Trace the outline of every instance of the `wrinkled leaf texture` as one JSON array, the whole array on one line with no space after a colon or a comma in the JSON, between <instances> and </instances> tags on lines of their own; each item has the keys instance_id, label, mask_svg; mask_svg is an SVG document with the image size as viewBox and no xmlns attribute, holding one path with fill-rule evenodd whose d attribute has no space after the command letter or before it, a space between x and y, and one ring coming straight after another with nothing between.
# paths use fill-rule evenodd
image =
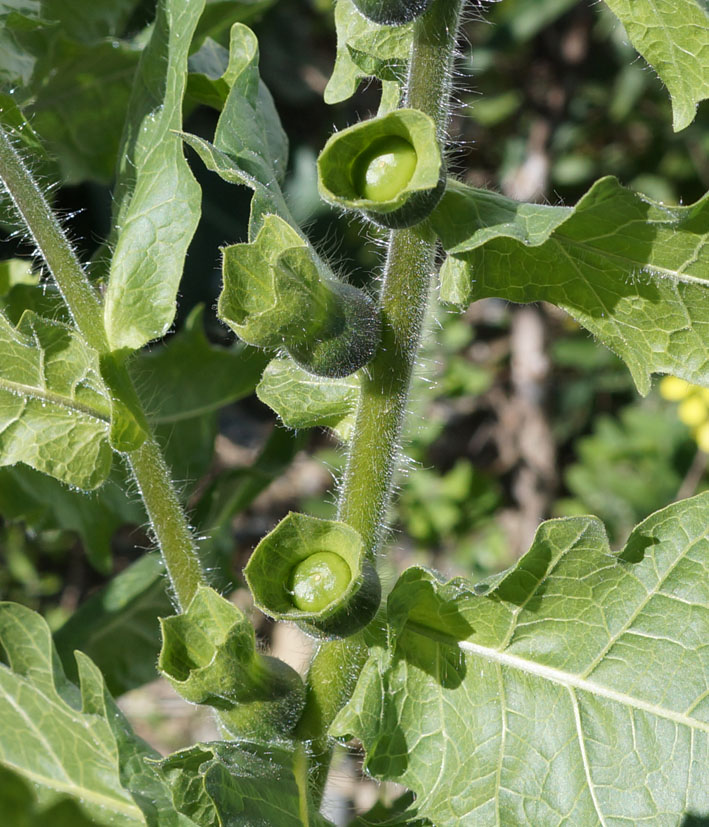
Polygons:
<instances>
[{"instance_id":1,"label":"wrinkled leaf texture","mask_svg":"<svg viewBox=\"0 0 709 827\"><path fill-rule=\"evenodd\" d=\"M622 552L611 553L602 524L593 516L553 520L541 525L530 549L513 568L475 587L460 578L444 584L428 570L413 568L403 573L388 599L388 647L372 650L353 696L331 726L332 735L358 737L366 749L366 767L375 777L402 782L416 793L418 813L440 827L464 825L677 825L683 817L709 817L709 498L704 494L662 509L637 526Z\"/></svg>"}]
</instances>

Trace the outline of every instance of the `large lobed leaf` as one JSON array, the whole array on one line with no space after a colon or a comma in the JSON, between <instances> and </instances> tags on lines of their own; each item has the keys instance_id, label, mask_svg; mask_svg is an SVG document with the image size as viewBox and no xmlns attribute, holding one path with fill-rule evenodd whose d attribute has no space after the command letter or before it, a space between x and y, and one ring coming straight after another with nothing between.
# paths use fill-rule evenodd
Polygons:
<instances>
[{"instance_id":1,"label":"large lobed leaf","mask_svg":"<svg viewBox=\"0 0 709 827\"><path fill-rule=\"evenodd\" d=\"M694 118L698 103L709 96L709 8L704 0L606 0L607 4L623 23L633 45L657 72L669 91L672 99L674 128L677 132L689 125Z\"/></svg>"},{"instance_id":2,"label":"large lobed leaf","mask_svg":"<svg viewBox=\"0 0 709 827\"><path fill-rule=\"evenodd\" d=\"M16 328L0 313L0 340L3 356L0 366L0 465L12 465L20 461L78 488L91 489L98 487L106 478L111 468L112 452L109 442L112 402L99 373L98 356L70 326L49 321L27 310Z\"/></svg>"},{"instance_id":3,"label":"large lobed leaf","mask_svg":"<svg viewBox=\"0 0 709 827\"><path fill-rule=\"evenodd\" d=\"M175 133L182 125L182 103L187 77L187 61L191 39L204 5L204 0L160 0L150 41L143 52L136 76L124 134L116 192L115 230L117 235L105 300L105 326L112 349L136 350L152 339L163 336L175 317L177 291L187 249L199 219L199 188L184 157L181 141Z\"/></svg>"},{"instance_id":4,"label":"large lobed leaf","mask_svg":"<svg viewBox=\"0 0 709 827\"><path fill-rule=\"evenodd\" d=\"M366 748L366 766L373 775L407 784L417 795L418 814L438 825L573 825L678 824L682 816L709 817L709 542L709 493L660 510L636 527L622 553L611 553L602 524L590 516L543 523L529 552L509 571L473 588L460 579L443 584L427 570L412 568L403 574L387 601L389 648L374 650L361 675L355 694L330 728L333 735L359 737Z\"/></svg>"},{"instance_id":5,"label":"large lobed leaf","mask_svg":"<svg viewBox=\"0 0 709 827\"><path fill-rule=\"evenodd\" d=\"M330 824L314 810L308 789L306 758L302 748L283 743L239 742L200 743L172 755L157 764L161 776L172 791L173 806L177 812L190 817L201 827L228 827L240 825L277 825L281 827L326 827Z\"/></svg>"},{"instance_id":6,"label":"large lobed leaf","mask_svg":"<svg viewBox=\"0 0 709 827\"><path fill-rule=\"evenodd\" d=\"M548 301L565 309L626 362L641 393L648 393L652 372L672 374L706 386L709 379L709 194L693 205L668 207L621 187L615 178L608 177L598 180L573 208L518 203L495 193L452 182L431 221L449 255L442 269L441 299L461 305L482 297L495 296L518 302Z\"/></svg>"}]
</instances>

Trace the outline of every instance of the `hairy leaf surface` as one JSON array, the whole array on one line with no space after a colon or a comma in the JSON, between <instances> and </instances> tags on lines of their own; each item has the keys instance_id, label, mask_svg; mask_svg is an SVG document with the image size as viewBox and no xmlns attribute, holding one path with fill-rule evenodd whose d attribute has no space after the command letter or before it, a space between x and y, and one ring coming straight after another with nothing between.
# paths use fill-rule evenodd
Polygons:
<instances>
[{"instance_id":1,"label":"hairy leaf surface","mask_svg":"<svg viewBox=\"0 0 709 827\"><path fill-rule=\"evenodd\" d=\"M673 374L696 384L709 385L709 195L691 206L667 207L621 187L615 178L609 177L598 180L573 208L522 204L494 193L453 183L431 219L449 255L442 269L441 299L462 305L479 298L495 296L518 302L548 301L562 307L625 361L641 394L648 393L652 372Z\"/></svg>"},{"instance_id":2,"label":"hairy leaf surface","mask_svg":"<svg viewBox=\"0 0 709 827\"><path fill-rule=\"evenodd\" d=\"M225 825L277 825L281 827L326 827L329 823L315 812L309 800L306 759L301 747L296 749L279 744L241 741L237 743L222 742L197 744L190 748L170 755L158 764L160 773L172 790L175 811L186 814L202 827L221 827Z\"/></svg>"},{"instance_id":3,"label":"hairy leaf surface","mask_svg":"<svg viewBox=\"0 0 709 827\"><path fill-rule=\"evenodd\" d=\"M372 651L352 699L331 726L333 735L360 737L367 751L366 766L372 774L404 783L417 794L418 812L440 827L457 825L544 824L677 824L682 815L709 817L709 537L709 493L660 510L636 527L622 553L611 553L602 524L592 516L549 521L541 526L529 551L511 570L473 588L460 578L443 584L427 570L412 568L403 574L388 599L389 648Z\"/></svg>"},{"instance_id":4,"label":"hairy leaf surface","mask_svg":"<svg viewBox=\"0 0 709 827\"><path fill-rule=\"evenodd\" d=\"M109 431L111 419L111 400L100 376L97 355L71 327L62 324L49 322L28 310L15 328L0 314L0 340L3 356L0 366L0 465L12 465L20 461L73 486L85 489L97 488L106 478L111 468L112 452L109 443Z\"/></svg>"},{"instance_id":5,"label":"hairy leaf surface","mask_svg":"<svg viewBox=\"0 0 709 827\"><path fill-rule=\"evenodd\" d=\"M345 378L329 379L314 376L296 365L291 359L274 359L267 367L256 390L258 398L275 411L287 427L304 428L318 426L331 428L344 442L348 439L354 424L354 416L360 388L360 383L357 373Z\"/></svg>"},{"instance_id":6,"label":"hairy leaf surface","mask_svg":"<svg viewBox=\"0 0 709 827\"><path fill-rule=\"evenodd\" d=\"M607 4L623 23L633 45L647 61L655 69L671 95L673 111L673 125L676 132L692 123L699 102L709 97L709 8L704 0L606 0Z\"/></svg>"},{"instance_id":7,"label":"hairy leaf surface","mask_svg":"<svg viewBox=\"0 0 709 827\"><path fill-rule=\"evenodd\" d=\"M117 233L105 301L105 322L109 342L113 348L134 350L165 333L174 319L177 291L183 268L185 255L199 218L199 188L185 160L181 141L174 131L180 129L182 121L181 110L187 75L187 60L191 39L205 0L161 0L150 41L142 54L133 90L123 141L116 192L115 226Z\"/></svg>"},{"instance_id":8,"label":"hairy leaf surface","mask_svg":"<svg viewBox=\"0 0 709 827\"><path fill-rule=\"evenodd\" d=\"M329 104L339 103L352 97L364 78L376 76L383 81L404 81L411 47L413 24L398 26L381 26L365 18L350 0L337 0L335 11L335 22L337 33L337 53L334 69L324 94L325 102Z\"/></svg>"},{"instance_id":9,"label":"hairy leaf surface","mask_svg":"<svg viewBox=\"0 0 709 827\"><path fill-rule=\"evenodd\" d=\"M81 683L80 691L66 679L56 657L48 627L40 616L17 604L3 603L0 607L0 644L6 653L8 666L0 663L0 763L17 773L41 791L43 801L48 804L60 798L72 798L83 814L95 824L120 827L145 824L143 814L121 782L122 760L155 754L130 734L120 713L106 694L100 671L80 652L76 657Z\"/></svg>"}]
</instances>

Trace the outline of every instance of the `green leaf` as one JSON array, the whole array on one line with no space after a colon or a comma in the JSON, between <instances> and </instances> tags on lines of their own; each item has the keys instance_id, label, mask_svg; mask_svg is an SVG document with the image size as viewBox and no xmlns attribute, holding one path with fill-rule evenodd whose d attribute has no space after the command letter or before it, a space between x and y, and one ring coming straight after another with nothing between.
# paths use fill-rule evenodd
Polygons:
<instances>
[{"instance_id":1,"label":"green leaf","mask_svg":"<svg viewBox=\"0 0 709 827\"><path fill-rule=\"evenodd\" d=\"M279 827L326 827L330 823L318 815L308 793L307 762L302 747L290 747L280 744L242 741L238 743L199 743L185 750L173 754L157 763L158 771L171 789L175 811L193 818L200 827L220 827L227 825L275 825Z\"/></svg>"},{"instance_id":2,"label":"green leaf","mask_svg":"<svg viewBox=\"0 0 709 827\"><path fill-rule=\"evenodd\" d=\"M119 465L114 466L110 477L97 491L89 492L72 490L53 478L22 465L0 469L0 513L7 522L21 520L33 531L52 530L56 529L75 531L80 537L89 561L99 572L108 573L112 570L111 540L116 530L125 523L140 524L147 519L138 499L131 499L124 493L128 483Z\"/></svg>"},{"instance_id":3,"label":"green leaf","mask_svg":"<svg viewBox=\"0 0 709 827\"><path fill-rule=\"evenodd\" d=\"M28 310L15 328L0 314L0 340L3 356L0 366L0 466L22 462L73 486L84 489L95 489L106 479L111 467L112 453L108 438L111 419L111 400L100 376L97 356L71 327L45 320Z\"/></svg>"},{"instance_id":4,"label":"green leaf","mask_svg":"<svg viewBox=\"0 0 709 827\"><path fill-rule=\"evenodd\" d=\"M326 103L333 104L347 100L355 93L363 78L374 76L384 81L401 81L405 77L412 41L413 24L398 26L381 26L365 18L356 8L351 0L337 0L335 11L335 23L337 34L337 53L333 73L326 87L324 97Z\"/></svg>"},{"instance_id":5,"label":"green leaf","mask_svg":"<svg viewBox=\"0 0 709 827\"><path fill-rule=\"evenodd\" d=\"M131 15L140 4L140 0L80 0L42 0L42 13L48 20L57 21L63 30L72 36L74 40L90 43L101 38L121 35Z\"/></svg>"},{"instance_id":6,"label":"green leaf","mask_svg":"<svg viewBox=\"0 0 709 827\"><path fill-rule=\"evenodd\" d=\"M57 160L62 181L72 185L91 178L107 184L112 180L133 79L140 53L118 40L104 40L88 44L76 42L55 34L46 37L46 48L38 56L32 80L32 97L26 109L33 127L42 138L51 154ZM89 9L92 4L82 4Z\"/></svg>"},{"instance_id":7,"label":"green leaf","mask_svg":"<svg viewBox=\"0 0 709 827\"><path fill-rule=\"evenodd\" d=\"M286 220L294 229L298 229L286 204L281 188L286 171L288 155L288 144L270 93L260 78L258 69L259 59L258 41L252 31L244 25L236 24L231 29L229 60L229 75L231 87L218 123L213 144L195 136L183 134L183 140L195 150L207 167L228 182L244 185L254 190L249 231L249 239L255 239L265 215L276 214Z\"/></svg>"},{"instance_id":8,"label":"green leaf","mask_svg":"<svg viewBox=\"0 0 709 827\"><path fill-rule=\"evenodd\" d=\"M402 575L387 601L390 649L374 650L361 675L355 694L331 726L331 735L361 738L367 752L366 767L375 777L397 780L416 792L418 813L440 827L448 825L678 823L682 815L709 816L709 787L705 782L709 751L709 599L709 493L670 506L637 525L623 552L611 553L602 524L593 517L549 521L540 527L530 550L511 570L472 588L459 578L443 585L427 570L412 568Z\"/></svg>"},{"instance_id":9,"label":"green leaf","mask_svg":"<svg viewBox=\"0 0 709 827\"><path fill-rule=\"evenodd\" d=\"M220 725L230 738L286 738L297 724L305 704L305 687L298 673L281 660L259 653L256 649L254 627L243 612L211 588L200 585L184 613L160 619L163 642L158 664L161 673L179 694L192 703L204 704L214 707Z\"/></svg>"},{"instance_id":10,"label":"green leaf","mask_svg":"<svg viewBox=\"0 0 709 827\"><path fill-rule=\"evenodd\" d=\"M116 350L136 350L152 339L163 336L174 319L177 292L186 252L199 218L199 188L184 157L180 138L173 132L181 127L181 110L187 75L187 60L191 39L205 0L161 0L150 41L143 52L134 84L120 159L116 191L115 246L105 300L105 323L110 346Z\"/></svg>"},{"instance_id":11,"label":"green leaf","mask_svg":"<svg viewBox=\"0 0 709 827\"><path fill-rule=\"evenodd\" d=\"M190 314L179 332L154 349L141 351L130 364L130 371L152 423L162 425L196 418L215 411L252 393L268 360L260 351L238 344L229 348L212 345L204 333L204 306L197 306Z\"/></svg>"},{"instance_id":12,"label":"green leaf","mask_svg":"<svg viewBox=\"0 0 709 827\"><path fill-rule=\"evenodd\" d=\"M13 827L44 827L48 825L55 827L95 827L96 822L87 817L76 802L69 798L59 799L47 807L39 805L37 791L19 775L0 765L0 809L7 824Z\"/></svg>"},{"instance_id":13,"label":"green leaf","mask_svg":"<svg viewBox=\"0 0 709 827\"><path fill-rule=\"evenodd\" d=\"M607 177L596 182L574 208L522 204L493 193L452 182L431 221L449 255L442 269L441 300L461 305L490 295L518 302L548 301L562 307L625 361L641 394L648 393L652 372L673 374L696 384L709 385L709 358L705 331L709 321L708 281L709 249L709 195L690 206L667 207L621 187L615 178Z\"/></svg>"},{"instance_id":14,"label":"green leaf","mask_svg":"<svg viewBox=\"0 0 709 827\"><path fill-rule=\"evenodd\" d=\"M330 428L344 441L348 440L354 426L354 417L360 389L360 380L357 374L337 379L329 379L312 375L299 367L291 359L274 359L265 369L256 391L258 398L274 410L288 428L305 428L320 426Z\"/></svg>"},{"instance_id":15,"label":"green leaf","mask_svg":"<svg viewBox=\"0 0 709 827\"><path fill-rule=\"evenodd\" d=\"M653 0L606 0L607 4L624 25L631 43L656 71L667 88L672 98L674 131L679 131L689 125L695 116L698 103L709 96L709 9L703 0L674 0L670 2L657 2Z\"/></svg>"},{"instance_id":16,"label":"green leaf","mask_svg":"<svg viewBox=\"0 0 709 827\"><path fill-rule=\"evenodd\" d=\"M111 580L107 586L84 602L55 634L54 640L65 670L70 679L75 680L78 674L73 656L74 650L79 649L91 658L101 671L111 694L116 696L156 679L158 675L156 664L161 641L158 616L171 614L172 605L167 593L167 582L163 563L157 552L141 558ZM115 646L118 639L121 646Z\"/></svg>"},{"instance_id":17,"label":"green leaf","mask_svg":"<svg viewBox=\"0 0 709 827\"><path fill-rule=\"evenodd\" d=\"M71 798L89 823L114 827L146 824L142 814L121 781L121 761L144 755L156 755L131 735L119 711L106 695L100 672L83 654L76 655L81 684L80 691L65 678L54 651L48 626L40 616L19 605L4 602L0 607L0 643L6 654L8 665L0 664L0 763L18 774L40 791L42 804L50 804L60 799Z\"/></svg>"},{"instance_id":18,"label":"green leaf","mask_svg":"<svg viewBox=\"0 0 709 827\"><path fill-rule=\"evenodd\" d=\"M20 0L20 2L4 3L0 6L0 86L9 90L18 85L25 86L29 83L34 67L35 57L25 46L22 36L24 32L40 29L48 25L48 21L42 18L40 0Z\"/></svg>"},{"instance_id":19,"label":"green leaf","mask_svg":"<svg viewBox=\"0 0 709 827\"><path fill-rule=\"evenodd\" d=\"M211 38L206 38L200 49L189 57L188 66L189 72L186 92L187 96L197 102L210 106L218 111L222 110L235 76L239 70L238 59L234 60L227 49Z\"/></svg>"}]
</instances>

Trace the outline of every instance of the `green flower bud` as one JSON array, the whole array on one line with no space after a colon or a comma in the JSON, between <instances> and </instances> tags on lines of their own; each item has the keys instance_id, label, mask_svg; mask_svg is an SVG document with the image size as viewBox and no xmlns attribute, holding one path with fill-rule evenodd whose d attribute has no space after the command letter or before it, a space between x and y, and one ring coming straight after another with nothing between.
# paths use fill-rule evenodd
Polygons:
<instances>
[{"instance_id":1,"label":"green flower bud","mask_svg":"<svg viewBox=\"0 0 709 827\"><path fill-rule=\"evenodd\" d=\"M253 627L241 611L211 588L200 587L184 613L161 619L163 642L158 665L160 670L180 695L190 702L209 705L215 708L219 722L227 733L234 738L267 738L286 736L297 724L305 704L305 687L298 673L279 659L263 655L256 651Z\"/></svg>"},{"instance_id":2,"label":"green flower bud","mask_svg":"<svg viewBox=\"0 0 709 827\"><path fill-rule=\"evenodd\" d=\"M324 275L307 244L293 228L279 216L267 215L256 238L252 243L234 245L223 249L224 287L218 303L218 314L243 340L258 347L286 350L301 367L313 374L333 378L348 376L369 362L376 351L380 337L380 323L378 311L372 299L363 291Z\"/></svg>"},{"instance_id":3,"label":"green flower bud","mask_svg":"<svg viewBox=\"0 0 709 827\"><path fill-rule=\"evenodd\" d=\"M344 523L324 520L291 512L271 533L261 540L244 570L244 574L258 608L273 619L294 621L307 632L317 637L346 637L366 626L376 614L381 598L381 587L374 567L366 558L363 542L356 531Z\"/></svg>"},{"instance_id":4,"label":"green flower bud","mask_svg":"<svg viewBox=\"0 0 709 827\"><path fill-rule=\"evenodd\" d=\"M325 145L318 160L319 190L325 200L342 208L359 210L373 222L383 227L396 229L415 225L426 218L439 201L445 188L445 168L438 143L435 124L429 116L415 109L399 109L377 118L359 123L332 136Z\"/></svg>"},{"instance_id":5,"label":"green flower bud","mask_svg":"<svg viewBox=\"0 0 709 827\"><path fill-rule=\"evenodd\" d=\"M403 25L415 19L426 11L431 4L432 0L353 0L354 4L363 15L374 22L383 25Z\"/></svg>"}]
</instances>

